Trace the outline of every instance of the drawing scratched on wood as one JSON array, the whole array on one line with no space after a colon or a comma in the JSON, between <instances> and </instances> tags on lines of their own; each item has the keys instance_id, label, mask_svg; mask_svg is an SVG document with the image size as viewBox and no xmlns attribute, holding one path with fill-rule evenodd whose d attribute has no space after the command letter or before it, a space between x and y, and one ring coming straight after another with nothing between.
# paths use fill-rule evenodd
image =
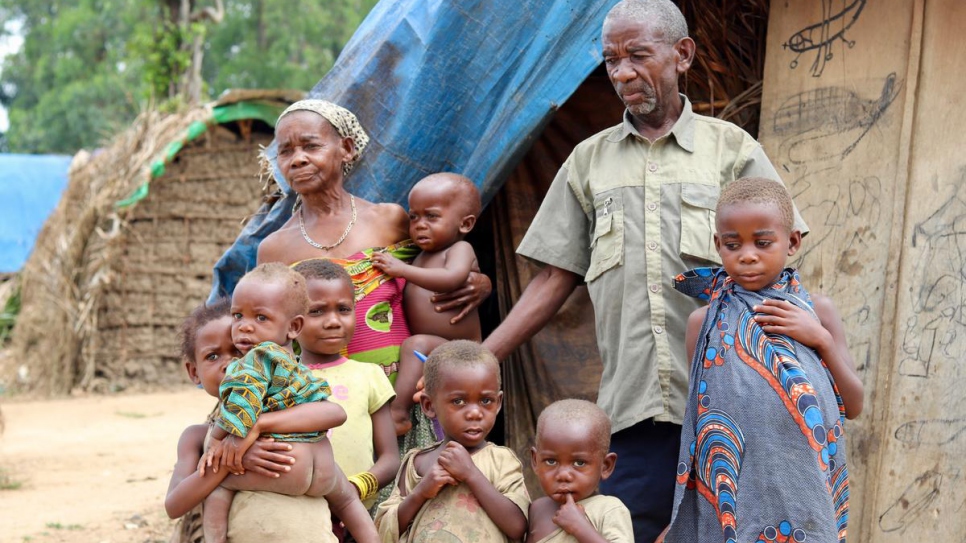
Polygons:
<instances>
[{"instance_id":1,"label":"drawing scratched on wood","mask_svg":"<svg viewBox=\"0 0 966 543\"><path fill-rule=\"evenodd\" d=\"M783 102L774 115L773 128L775 134L782 138L780 153L788 158L792 164L801 164L817 160L841 160L848 156L883 117L900 92L901 84L894 72L885 77L879 96L871 99L862 98L855 91L842 87L824 87L796 94Z\"/></svg>"},{"instance_id":2,"label":"drawing scratched on wood","mask_svg":"<svg viewBox=\"0 0 966 543\"><path fill-rule=\"evenodd\" d=\"M936 500L940 496L944 475L936 469L932 469L919 475L902 493L879 518L879 527L884 532L903 531L918 519Z\"/></svg>"},{"instance_id":3,"label":"drawing scratched on wood","mask_svg":"<svg viewBox=\"0 0 966 543\"><path fill-rule=\"evenodd\" d=\"M944 445L950 443L960 437L966 430L966 418L951 418L949 419L933 419L915 420L904 423L896 429L894 436L898 441L911 444L915 446L924 445Z\"/></svg>"},{"instance_id":4,"label":"drawing scratched on wood","mask_svg":"<svg viewBox=\"0 0 966 543\"><path fill-rule=\"evenodd\" d=\"M954 183L935 183L939 186L953 186L955 192L914 228L911 243L915 265L912 278L911 316L906 319L906 326L903 333L902 350L898 373L903 376L924 378L933 373L937 357L945 361L959 360L966 335L966 235L966 167L960 171L960 179ZM947 364L945 378L952 379L966 375L957 364Z\"/></svg>"},{"instance_id":5,"label":"drawing scratched on wood","mask_svg":"<svg viewBox=\"0 0 966 543\"><path fill-rule=\"evenodd\" d=\"M822 21L812 24L796 32L784 43L782 47L797 54L790 64L790 69L797 69L799 58L805 53L814 52L815 59L811 67L811 73L813 77L820 77L824 70L826 63L833 58L832 46L840 40L850 49L855 46L855 41L847 39L845 34L857 21L865 6L867 0L822 0Z\"/></svg>"}]
</instances>

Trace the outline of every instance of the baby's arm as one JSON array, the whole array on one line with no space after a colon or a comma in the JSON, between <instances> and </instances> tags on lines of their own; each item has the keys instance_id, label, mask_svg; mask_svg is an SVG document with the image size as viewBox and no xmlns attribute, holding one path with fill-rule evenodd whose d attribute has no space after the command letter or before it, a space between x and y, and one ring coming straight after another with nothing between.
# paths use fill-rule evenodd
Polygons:
<instances>
[{"instance_id":1,"label":"baby's arm","mask_svg":"<svg viewBox=\"0 0 966 543\"><path fill-rule=\"evenodd\" d=\"M305 403L276 411L261 413L253 428L253 432L258 434L265 433L300 433L325 432L332 428L340 426L347 420L347 416L343 408L335 402L324 400Z\"/></svg>"},{"instance_id":2,"label":"baby's arm","mask_svg":"<svg viewBox=\"0 0 966 543\"><path fill-rule=\"evenodd\" d=\"M455 441L450 441L440 454L438 462L455 480L466 483L481 506L490 518L510 540L522 540L527 530L527 519L520 507L497 489L477 467L464 447Z\"/></svg>"},{"instance_id":3,"label":"baby's arm","mask_svg":"<svg viewBox=\"0 0 966 543\"><path fill-rule=\"evenodd\" d=\"M447 249L444 267L440 268L423 268L403 262L385 253L377 253L372 256L373 266L387 274L397 277L401 277L423 288L433 292L450 292L463 285L467 279L476 262L475 252L470 244L464 241L458 241Z\"/></svg>"},{"instance_id":4,"label":"baby's arm","mask_svg":"<svg viewBox=\"0 0 966 543\"><path fill-rule=\"evenodd\" d=\"M202 449L208 425L195 425L187 428L183 433L178 444L178 459L173 471L165 501L165 509L170 518L179 518L203 501L214 489L218 487L228 474L228 470L223 470L218 474L213 474L203 477L197 472L198 463L202 456Z\"/></svg>"},{"instance_id":5,"label":"baby's arm","mask_svg":"<svg viewBox=\"0 0 966 543\"><path fill-rule=\"evenodd\" d=\"M853 419L862 412L864 391L862 383L855 370L853 361L847 345L843 323L833 303L828 297L821 295L812 295L814 311L819 318L818 322L806 311L789 302L774 300L767 300L753 309L763 314L754 318L767 332L786 335L815 350L829 368L843 402L847 419Z\"/></svg>"}]
</instances>

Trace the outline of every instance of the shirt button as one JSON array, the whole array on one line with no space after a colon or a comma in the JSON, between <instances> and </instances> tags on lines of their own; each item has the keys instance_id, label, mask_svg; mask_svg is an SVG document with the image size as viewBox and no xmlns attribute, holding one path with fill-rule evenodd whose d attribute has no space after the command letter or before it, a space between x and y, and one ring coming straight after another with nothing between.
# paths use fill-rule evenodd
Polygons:
<instances>
[{"instance_id":1,"label":"shirt button","mask_svg":"<svg viewBox=\"0 0 966 543\"><path fill-rule=\"evenodd\" d=\"M656 284L652 284L649 288L651 292L657 293L660 289L660 285Z\"/></svg>"},{"instance_id":2,"label":"shirt button","mask_svg":"<svg viewBox=\"0 0 966 543\"><path fill-rule=\"evenodd\" d=\"M647 248L652 251L656 250L657 248L657 243L652 241L647 244Z\"/></svg>"},{"instance_id":3,"label":"shirt button","mask_svg":"<svg viewBox=\"0 0 966 543\"><path fill-rule=\"evenodd\" d=\"M657 208L657 204L652 202L653 203L648 203L647 206L646 206L649 211L655 211Z\"/></svg>"},{"instance_id":4,"label":"shirt button","mask_svg":"<svg viewBox=\"0 0 966 543\"><path fill-rule=\"evenodd\" d=\"M653 329L653 331L657 334L659 334L663 333L663 328L660 326L655 326Z\"/></svg>"},{"instance_id":5,"label":"shirt button","mask_svg":"<svg viewBox=\"0 0 966 543\"><path fill-rule=\"evenodd\" d=\"M648 170L653 173L654 172L656 172L658 168L657 164L653 162L650 162L648 165Z\"/></svg>"}]
</instances>

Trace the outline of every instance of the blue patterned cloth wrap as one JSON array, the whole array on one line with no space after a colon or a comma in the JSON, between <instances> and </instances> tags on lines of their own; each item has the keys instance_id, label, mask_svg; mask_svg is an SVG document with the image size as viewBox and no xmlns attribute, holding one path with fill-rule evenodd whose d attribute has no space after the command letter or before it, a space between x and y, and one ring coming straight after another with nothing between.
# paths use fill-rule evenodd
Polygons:
<instances>
[{"instance_id":1,"label":"blue patterned cloth wrap","mask_svg":"<svg viewBox=\"0 0 966 543\"><path fill-rule=\"evenodd\" d=\"M755 322L753 307L768 299L788 301L813 313L811 301L795 269L785 269L772 286L753 293L740 287L720 268L700 268L683 273L674 280L678 291L710 302L698 337L691 367L688 403L683 423L673 515L666 542L845 543L849 494L844 427L844 408L828 368L814 350L782 335L768 334Z\"/></svg>"}]
</instances>

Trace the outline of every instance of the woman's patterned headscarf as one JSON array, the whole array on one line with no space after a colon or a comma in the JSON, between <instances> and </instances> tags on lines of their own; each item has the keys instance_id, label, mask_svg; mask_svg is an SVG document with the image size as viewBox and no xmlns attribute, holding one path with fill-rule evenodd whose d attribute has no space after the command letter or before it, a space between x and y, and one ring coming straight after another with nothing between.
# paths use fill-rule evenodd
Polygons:
<instances>
[{"instance_id":1,"label":"woman's patterned headscarf","mask_svg":"<svg viewBox=\"0 0 966 543\"><path fill-rule=\"evenodd\" d=\"M324 100L312 99L307 99L292 103L279 117L278 122L288 114L295 111L312 111L322 116L332 125L343 138L350 138L354 141L355 153L350 160L343 164L343 172L346 176L352 169L369 142L369 138L353 113L342 107Z\"/></svg>"}]
</instances>

